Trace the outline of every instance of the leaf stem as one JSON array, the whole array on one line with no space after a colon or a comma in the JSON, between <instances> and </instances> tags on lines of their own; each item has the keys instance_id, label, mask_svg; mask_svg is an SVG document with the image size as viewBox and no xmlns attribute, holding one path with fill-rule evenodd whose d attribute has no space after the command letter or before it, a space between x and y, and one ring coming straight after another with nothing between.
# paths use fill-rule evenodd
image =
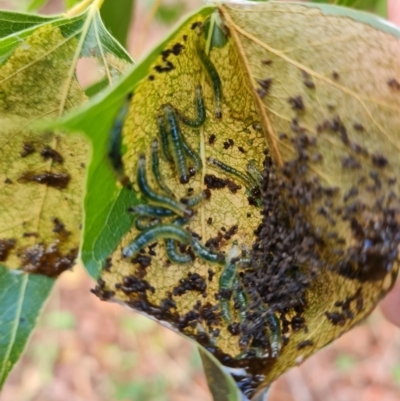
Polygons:
<instances>
[{"instance_id":1,"label":"leaf stem","mask_svg":"<svg viewBox=\"0 0 400 401\"><path fill-rule=\"evenodd\" d=\"M73 17L82 13L90 6L91 7L96 7L100 9L104 1L105 0L82 0L81 2L76 5L71 9L65 13L66 18L67 17Z\"/></svg>"}]
</instances>

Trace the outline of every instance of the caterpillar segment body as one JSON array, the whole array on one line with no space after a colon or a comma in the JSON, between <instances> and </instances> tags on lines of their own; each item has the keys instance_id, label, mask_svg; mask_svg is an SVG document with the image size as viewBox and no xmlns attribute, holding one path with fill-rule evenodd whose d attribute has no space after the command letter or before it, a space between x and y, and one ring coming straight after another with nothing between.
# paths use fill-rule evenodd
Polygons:
<instances>
[{"instance_id":1,"label":"caterpillar segment body","mask_svg":"<svg viewBox=\"0 0 400 401\"><path fill-rule=\"evenodd\" d=\"M192 238L192 246L193 250L197 256L206 261L210 263L217 264L223 264L225 260L225 258L223 254L222 253L218 253L211 251L206 247L199 242L196 238Z\"/></svg>"},{"instance_id":2,"label":"caterpillar segment body","mask_svg":"<svg viewBox=\"0 0 400 401\"><path fill-rule=\"evenodd\" d=\"M175 197L174 196L172 192L164 182L162 178L160 170L159 149L159 144L157 139L153 139L151 151L152 169L153 174L156 182L158 186L160 189L171 197Z\"/></svg>"},{"instance_id":3,"label":"caterpillar segment body","mask_svg":"<svg viewBox=\"0 0 400 401\"><path fill-rule=\"evenodd\" d=\"M237 274L237 268L235 260L240 256L240 250L237 244L237 241L234 241L231 249L229 250L224 267L219 278L219 291L221 296L220 303L221 315L224 320L229 323L232 323L232 318L230 306L230 298L232 294L233 286L234 281Z\"/></svg>"},{"instance_id":4,"label":"caterpillar segment body","mask_svg":"<svg viewBox=\"0 0 400 401\"><path fill-rule=\"evenodd\" d=\"M140 205L132 206L128 208L128 212L138 214L139 216L143 216L157 218L167 217L171 217L175 215L175 212L169 209L168 209L161 207L157 207L149 205L143 204Z\"/></svg>"},{"instance_id":5,"label":"caterpillar segment body","mask_svg":"<svg viewBox=\"0 0 400 401\"><path fill-rule=\"evenodd\" d=\"M171 239L167 239L166 241L165 239L165 248L167 256L171 263L178 264L186 264L192 262L193 260L191 255L187 253L184 253L180 252L179 248L179 244L175 240Z\"/></svg>"},{"instance_id":6,"label":"caterpillar segment body","mask_svg":"<svg viewBox=\"0 0 400 401\"><path fill-rule=\"evenodd\" d=\"M190 196L192 197L181 198L180 201L187 206L192 208L198 205L204 200L209 199L211 196L211 191L208 189L203 190L203 191L196 195Z\"/></svg>"},{"instance_id":7,"label":"caterpillar segment body","mask_svg":"<svg viewBox=\"0 0 400 401\"><path fill-rule=\"evenodd\" d=\"M160 223L160 220L158 219L149 219L148 217L142 216L138 216L135 220L135 226L137 230L142 231L152 226Z\"/></svg>"},{"instance_id":8,"label":"caterpillar segment body","mask_svg":"<svg viewBox=\"0 0 400 401\"><path fill-rule=\"evenodd\" d=\"M278 318L273 314L271 314L268 318L267 323L269 331L269 338L270 342L271 354L272 358L276 358L279 356L282 346L282 337L280 324Z\"/></svg>"},{"instance_id":9,"label":"caterpillar segment body","mask_svg":"<svg viewBox=\"0 0 400 401\"><path fill-rule=\"evenodd\" d=\"M238 170L226 164L219 160L212 157L208 157L207 160L208 163L218 168L228 175L230 175L240 180L246 187L250 192L253 192L258 186L248 175L244 174Z\"/></svg>"},{"instance_id":10,"label":"caterpillar segment body","mask_svg":"<svg viewBox=\"0 0 400 401\"><path fill-rule=\"evenodd\" d=\"M160 116L157 116L157 122L159 134L161 142L162 151L163 155L167 162L168 162L172 163L173 161L169 150L168 141L168 136L167 132L165 128L165 123L164 118L162 115L158 115Z\"/></svg>"},{"instance_id":11,"label":"caterpillar segment body","mask_svg":"<svg viewBox=\"0 0 400 401\"><path fill-rule=\"evenodd\" d=\"M236 274L234 278L233 283L234 297L239 307L239 311L240 321L244 321L246 317L247 309L247 303L248 305L246 294L237 274Z\"/></svg>"},{"instance_id":12,"label":"caterpillar segment body","mask_svg":"<svg viewBox=\"0 0 400 401\"><path fill-rule=\"evenodd\" d=\"M201 85L197 85L195 91L195 102L196 118L192 119L186 116L179 112L177 114L181 122L186 125L192 128L199 128L205 123L206 117L206 110Z\"/></svg>"},{"instance_id":13,"label":"caterpillar segment body","mask_svg":"<svg viewBox=\"0 0 400 401\"><path fill-rule=\"evenodd\" d=\"M190 175L194 175L197 172L202 168L202 162L200 157L199 154L190 147L183 136L182 137L182 144L185 152L188 157L192 160L194 164L193 169L189 168L189 171Z\"/></svg>"},{"instance_id":14,"label":"caterpillar segment body","mask_svg":"<svg viewBox=\"0 0 400 401\"><path fill-rule=\"evenodd\" d=\"M122 253L123 258L134 257L140 252L141 248L142 249L149 244L161 239L172 239L177 241L183 244L189 244L191 241L191 236L187 231L180 227L174 224L157 224L147 228L137 235L134 240L130 242L127 246L123 248Z\"/></svg>"},{"instance_id":15,"label":"caterpillar segment body","mask_svg":"<svg viewBox=\"0 0 400 401\"><path fill-rule=\"evenodd\" d=\"M165 243L165 248L167 256L171 263L178 264L186 264L192 262L193 260L191 255L187 253L180 252L179 247L179 243L173 239L167 239L163 242ZM181 226L189 222L189 219L183 218L175 218L172 223L176 225Z\"/></svg>"},{"instance_id":16,"label":"caterpillar segment body","mask_svg":"<svg viewBox=\"0 0 400 401\"><path fill-rule=\"evenodd\" d=\"M254 163L250 162L246 165L246 172L249 177L254 183L254 185L260 187L262 186L263 178L262 174L257 168Z\"/></svg>"},{"instance_id":17,"label":"caterpillar segment body","mask_svg":"<svg viewBox=\"0 0 400 401\"><path fill-rule=\"evenodd\" d=\"M167 129L167 135L170 153L171 153L172 159L179 177L180 184L185 184L189 182L189 174L182 137L182 133L181 133L174 108L171 105L167 104L162 107L164 112Z\"/></svg>"},{"instance_id":18,"label":"caterpillar segment body","mask_svg":"<svg viewBox=\"0 0 400 401\"><path fill-rule=\"evenodd\" d=\"M218 119L222 118L222 83L219 75L214 65L209 57L201 47L197 44L197 53L203 67L210 81L212 88L214 96L215 117Z\"/></svg>"},{"instance_id":19,"label":"caterpillar segment body","mask_svg":"<svg viewBox=\"0 0 400 401\"><path fill-rule=\"evenodd\" d=\"M146 160L143 154L139 156L137 168L137 183L140 191L146 198L149 202L153 203L158 206L171 210L180 216L189 217L193 216L193 211L181 203L170 197L166 195L157 192L152 189L149 185L146 176Z\"/></svg>"},{"instance_id":20,"label":"caterpillar segment body","mask_svg":"<svg viewBox=\"0 0 400 401\"><path fill-rule=\"evenodd\" d=\"M126 98L124 102L118 112L111 129L107 156L116 175L121 184L125 186L130 186L130 181L125 172L123 163L122 158L121 148L122 142L122 129L127 115L129 110L129 106L133 95L131 92Z\"/></svg>"}]
</instances>

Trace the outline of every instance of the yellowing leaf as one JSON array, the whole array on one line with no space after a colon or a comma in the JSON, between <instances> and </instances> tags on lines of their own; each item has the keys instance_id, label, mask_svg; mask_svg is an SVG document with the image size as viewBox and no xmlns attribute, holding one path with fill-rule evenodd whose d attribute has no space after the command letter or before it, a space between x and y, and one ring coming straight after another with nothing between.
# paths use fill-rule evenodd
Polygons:
<instances>
[{"instance_id":1,"label":"yellowing leaf","mask_svg":"<svg viewBox=\"0 0 400 401\"><path fill-rule=\"evenodd\" d=\"M79 226L81 218L80 201L84 170L82 163L85 162L88 150L82 139L71 137L65 138L49 133L34 135L29 125L38 118L57 113L61 102L66 102L69 107L80 103L86 99L74 78L66 94L59 91L59 83L68 76L76 45L72 39L63 45L66 41L58 28L47 26L40 28L25 41L2 67L0 71L2 98L1 104L3 124L1 149L3 165L0 182L2 182L1 200L4 207L1 212L2 244L12 243L8 252L6 244L2 259L12 268L24 267L28 271L38 271L52 275L61 273L53 263L60 263L60 268L71 267L77 255L79 240ZM63 209L68 212L61 217L60 213Z\"/></svg>"},{"instance_id":2,"label":"yellowing leaf","mask_svg":"<svg viewBox=\"0 0 400 401\"><path fill-rule=\"evenodd\" d=\"M347 330L369 313L377 302L393 286L398 270L397 256L399 241L399 188L397 177L399 171L400 79L400 42L397 35L382 32L349 18L330 16L311 6L268 4L248 6L224 5L222 13L243 58L243 64L250 74L272 154L276 167L270 170L270 178L264 212L268 212L258 239L258 255L252 260L263 265L262 273L250 273L259 295L270 308L280 310L281 324L287 343L277 361L268 369L265 382L270 382L291 365L300 361ZM286 217L291 221L290 238L280 235L280 231L285 232L285 223L277 224L267 215ZM295 264L301 272L297 280L294 275L288 281L277 276L289 273ZM263 83L267 78L271 83L267 91L263 91ZM287 210L280 210L284 201ZM286 308L292 303L295 309Z\"/></svg>"},{"instance_id":3,"label":"yellowing leaf","mask_svg":"<svg viewBox=\"0 0 400 401\"><path fill-rule=\"evenodd\" d=\"M125 170L133 183L135 192L140 193L137 184L137 167L139 154L146 155L149 185L154 189L157 185L151 172L151 150L153 140L157 138L161 144L156 120L162 111L162 106L168 103L187 116L195 116L194 101L196 85L202 84L207 113L206 123L199 129L192 129L180 124L185 139L193 150L201 156L203 168L185 185L180 184L175 167L160 158L162 175L165 182L173 192L176 200L191 194L198 195L208 187L213 188L214 184L203 184L213 175L221 179L235 180L234 176L227 174L206 161L210 157L217 159L246 175L247 164L251 161L261 172L266 142L258 123L258 118L251 92L242 90L248 85L245 75L236 73L240 68L237 55L230 44L220 48L214 48L210 59L219 73L222 84L224 100L221 119L215 118L214 97L212 88L199 59L197 47L204 45L202 26L204 19L195 16L170 41L167 47L150 68L149 76L135 88L129 114L124 124ZM138 309L145 298L144 312L153 307L159 318L179 328L187 335L200 338L207 329L207 322L194 326L190 314L198 299L202 300L203 314L207 308L215 305L214 317L216 324L210 318L210 326L217 330L213 340L225 353L240 354L240 347L227 330L228 322L223 323L218 315L220 311L214 297L219 291L218 280L225 263L214 266L205 262L204 258L196 257L194 262L183 266L174 265L169 262L161 241L154 250L150 265L146 266L149 255L142 260L138 254L132 259L122 257L122 250L140 234L134 227L125 237L108 264L112 266L109 273L105 272L102 277L111 289L121 286L121 276L143 275L153 288L139 293L123 289L117 292L117 297ZM252 206L253 198L243 182L236 182L237 188L225 184L222 189L212 189L211 198L200 203L194 216L184 228L200 237L203 245L210 239L217 238L214 252L229 253L233 241L237 241L242 248L234 246L237 257L251 247L255 239L254 231L260 222L258 205ZM167 300L173 300L175 306L171 309ZM218 329L225 331L218 337ZM142 194L141 203L146 202ZM174 218L163 221L173 222ZM210 140L210 136L215 136L215 140Z\"/></svg>"},{"instance_id":4,"label":"yellowing leaf","mask_svg":"<svg viewBox=\"0 0 400 401\"><path fill-rule=\"evenodd\" d=\"M81 207L85 169L88 157L89 146L82 137L68 136L60 132L38 132L33 126L42 118L59 116L86 101L86 97L76 77L77 62L83 58L92 58L103 68L107 85L112 84L129 65L130 58L124 51L106 32L99 17L97 8L93 6L79 16L72 18L58 16L47 18L7 12L0 12L2 24L0 31L0 265L2 305L6 305L0 316L0 387L21 354L34 327L41 309L51 290L54 280L40 275L30 275L25 273L37 273L51 277L56 277L65 270L73 266L77 257L80 243L82 216Z\"/></svg>"},{"instance_id":5,"label":"yellowing leaf","mask_svg":"<svg viewBox=\"0 0 400 401\"><path fill-rule=\"evenodd\" d=\"M124 161L117 172L121 182L132 184L119 193L115 187L112 203L99 213L89 211L95 201L88 196L85 203L93 225L102 229L98 237L86 230L88 263L105 266L95 292L102 299L123 303L194 339L218 359L247 398L264 399L268 385L287 369L303 360L363 319L395 282L398 269L399 224L398 205L399 188L396 178L399 167L399 30L365 14L330 6L268 2L264 4L223 4L214 15L211 6L190 17L109 95L63 123L67 126L84 129L92 138L99 128L83 122L84 118L100 119L102 138L110 125L112 137L118 139L119 127L123 123L121 150L116 139L112 161L115 166ZM99 248L116 244L115 232L125 232L131 214L122 211L130 206L135 222L107 261ZM174 211L157 222L139 215L148 205ZM180 200L190 194L200 195L208 185L211 195L192 208ZM194 259L187 263L171 263L170 239L177 255ZM206 113L205 123L201 124L201 106L195 106L201 84ZM195 154L200 157L202 167L187 180L185 167L196 167ZM159 147L160 181L152 155L156 138ZM105 157L104 144L97 148L96 162ZM166 153L162 147L161 120L166 131ZM117 109L128 89L134 96ZM106 123L105 110L114 114L115 121ZM209 262L218 252L224 256L215 263ZM218 105L218 92L222 92L221 109ZM196 121L188 125L182 115ZM261 196L255 190L258 176ZM112 213L120 219L111 223ZM94 176L88 188L96 186Z\"/></svg>"},{"instance_id":6,"label":"yellowing leaf","mask_svg":"<svg viewBox=\"0 0 400 401\"><path fill-rule=\"evenodd\" d=\"M90 9L84 15L70 19L59 19L52 23L46 22L22 34L26 36L22 43L15 42L12 53L0 68L0 76L2 132L0 146L2 168L0 174L0 181L3 187L0 196L1 203L5 205L0 213L1 241L1 250L0 260L12 268L24 267L25 270L55 276L73 264L78 252L80 235L82 186L88 150L86 143L80 138L47 132L39 134L32 131L32 124L41 118L59 114L82 103L86 98L76 79L75 72L78 59L88 54L102 61L111 83L119 72L113 68L123 70L127 65L127 57L120 48L112 47L112 41L103 35L101 43L99 33L103 28L97 14ZM10 45L11 38L7 37L2 40Z\"/></svg>"}]
</instances>

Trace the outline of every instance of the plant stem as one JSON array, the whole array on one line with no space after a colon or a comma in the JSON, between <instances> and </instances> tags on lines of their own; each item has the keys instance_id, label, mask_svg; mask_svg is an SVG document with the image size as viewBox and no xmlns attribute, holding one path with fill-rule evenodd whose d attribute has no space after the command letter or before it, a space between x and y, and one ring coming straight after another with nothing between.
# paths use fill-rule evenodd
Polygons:
<instances>
[{"instance_id":1,"label":"plant stem","mask_svg":"<svg viewBox=\"0 0 400 401\"><path fill-rule=\"evenodd\" d=\"M90 6L92 7L96 7L100 9L104 1L105 0L82 0L81 2L76 5L71 9L65 13L66 18L67 17L73 17L82 13Z\"/></svg>"}]
</instances>

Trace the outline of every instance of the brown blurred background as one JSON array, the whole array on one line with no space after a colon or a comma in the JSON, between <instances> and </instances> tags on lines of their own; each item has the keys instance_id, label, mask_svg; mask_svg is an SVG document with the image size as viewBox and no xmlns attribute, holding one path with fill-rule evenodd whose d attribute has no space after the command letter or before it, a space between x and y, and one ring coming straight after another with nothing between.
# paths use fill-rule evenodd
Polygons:
<instances>
[{"instance_id":1,"label":"brown blurred background","mask_svg":"<svg viewBox=\"0 0 400 401\"><path fill-rule=\"evenodd\" d=\"M81 268L77 267L74 271L64 273L58 281L25 354L10 376L0 395L1 401L211 401L196 347L188 341L153 322L120 306L101 302L88 291L95 285ZM388 323L377 310L370 317L367 322L351 331L307 361L301 367L292 369L273 385L270 401L400 401L400 330ZM180 1L176 0L162 1L161 10L151 22L149 17L154 1L137 0L129 38L129 52L137 61L169 30L176 19L201 5L201 0ZM29 2L24 0L4 1L0 0L0 8L22 9ZM47 13L63 11L63 1L50 1L43 11Z\"/></svg>"}]
</instances>

